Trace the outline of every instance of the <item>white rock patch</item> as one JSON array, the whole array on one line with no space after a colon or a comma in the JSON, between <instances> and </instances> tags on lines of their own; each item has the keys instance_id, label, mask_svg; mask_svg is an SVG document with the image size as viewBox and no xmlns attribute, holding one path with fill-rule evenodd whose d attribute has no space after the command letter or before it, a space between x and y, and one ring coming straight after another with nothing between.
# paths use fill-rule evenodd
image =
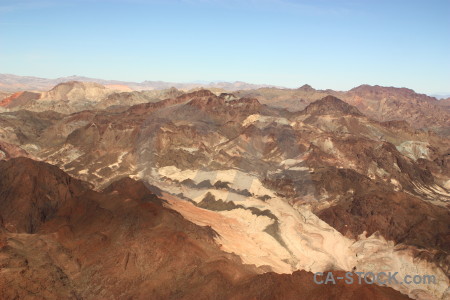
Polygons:
<instances>
[{"instance_id":1,"label":"white rock patch","mask_svg":"<svg viewBox=\"0 0 450 300\"><path fill-rule=\"evenodd\" d=\"M396 146L397 150L406 156L414 160L416 160L420 158L429 159L430 150L428 149L429 144L425 142L413 141L407 141L402 143L398 146Z\"/></svg>"}]
</instances>

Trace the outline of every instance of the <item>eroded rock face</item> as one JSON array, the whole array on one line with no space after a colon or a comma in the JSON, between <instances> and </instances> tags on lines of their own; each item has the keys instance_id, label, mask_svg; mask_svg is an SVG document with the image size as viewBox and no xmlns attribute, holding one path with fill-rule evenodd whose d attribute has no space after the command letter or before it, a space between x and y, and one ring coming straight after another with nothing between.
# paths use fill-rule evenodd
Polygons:
<instances>
[{"instance_id":1,"label":"eroded rock face","mask_svg":"<svg viewBox=\"0 0 450 300\"><path fill-rule=\"evenodd\" d=\"M251 298L290 299L328 299L332 297L351 299L408 299L407 297L389 288L363 284L328 286L320 286L313 283L311 273L299 271L291 275L281 275L273 273L261 274L263 270L242 264L237 256L222 252L213 239L218 235L211 228L198 226L188 221L176 212L163 206L162 201L146 189L143 184L127 178L114 183L102 192L96 192L89 189L87 184L72 178L53 166L23 158L1 162L0 195L2 222L0 229L0 298L5 299L27 298L64 299L132 298L137 299L197 299L203 297L210 299L247 299ZM11 227L10 213L15 210L23 212L13 217L16 227ZM36 221L35 216L41 216L45 210L45 217ZM33 224L32 230L20 224ZM25 187L25 191L15 196L11 196Z\"/></svg>"},{"instance_id":2,"label":"eroded rock face","mask_svg":"<svg viewBox=\"0 0 450 300\"><path fill-rule=\"evenodd\" d=\"M400 269L406 274L417 272L435 274L440 281L440 285L415 287L391 286L414 298L443 297L448 287L448 228L450 220L448 213L449 193L448 152L450 141L431 132L415 129L402 121L379 122L367 117L360 110L331 95L308 105L301 112L290 112L262 104L254 98L241 98L224 94L219 96L207 90L200 90L157 102L137 104L128 108L85 111L67 116L54 113L12 112L0 115L0 136L11 144L24 149L38 158L57 165L72 176L93 183L97 191L107 188L102 194L89 191L89 195L115 194L118 189L117 197L142 200L146 193L144 186L129 181L112 182L127 176L143 180L162 200L150 195L146 201L154 204L163 203L197 226L208 226L219 235L211 234L223 253L235 253L246 264L256 265L258 273L272 271L289 274L297 270L313 271L344 270ZM38 222L36 228L47 227ZM315 92L308 88L304 88L309 93Z\"/></svg>"},{"instance_id":3,"label":"eroded rock face","mask_svg":"<svg viewBox=\"0 0 450 300\"><path fill-rule=\"evenodd\" d=\"M376 189L370 192L356 195L351 201L343 201L337 205L318 212L318 216L334 227L344 234L349 233L355 236L367 232L368 235L378 232L390 240L415 246L419 248L426 248L440 250L443 254L448 252L450 248L450 237L448 234L448 225L447 221L450 217L450 212L445 208L434 206L406 193L401 193L385 192Z\"/></svg>"}]
</instances>

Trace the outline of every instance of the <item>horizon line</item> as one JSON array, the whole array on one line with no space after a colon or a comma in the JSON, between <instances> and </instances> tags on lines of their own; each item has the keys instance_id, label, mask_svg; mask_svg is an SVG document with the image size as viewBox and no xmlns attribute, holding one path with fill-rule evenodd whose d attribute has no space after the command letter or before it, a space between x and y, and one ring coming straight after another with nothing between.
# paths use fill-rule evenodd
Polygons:
<instances>
[{"instance_id":1,"label":"horizon line","mask_svg":"<svg viewBox=\"0 0 450 300\"><path fill-rule=\"evenodd\" d=\"M307 83L302 84L296 87L291 87L282 85L278 85L266 83L257 83L240 80L226 81L228 80L214 80L210 81L201 79L189 81L176 81L154 80L147 79L140 81L113 79L107 79L74 74L70 75L54 77L44 77L33 75L21 75L10 73L0 73L0 76L8 76L25 77L48 80L53 80L64 79L74 77L78 77L93 80L108 81L124 83L141 84L148 82L155 82L179 84L197 84L201 88L203 84L208 85L224 83L243 83L251 85L263 86L267 88L290 89L298 89L304 86L309 86L317 91L324 91L331 90L337 92L347 92L358 87L364 86L381 87L387 88L406 89L410 90L418 94L423 94L438 99L438 100L450 97L450 92L433 92L431 93L419 92L414 89L404 86L390 86L377 84L361 83L349 89L333 89L329 88L321 89L317 89ZM73 81L79 81L78 79Z\"/></svg>"}]
</instances>

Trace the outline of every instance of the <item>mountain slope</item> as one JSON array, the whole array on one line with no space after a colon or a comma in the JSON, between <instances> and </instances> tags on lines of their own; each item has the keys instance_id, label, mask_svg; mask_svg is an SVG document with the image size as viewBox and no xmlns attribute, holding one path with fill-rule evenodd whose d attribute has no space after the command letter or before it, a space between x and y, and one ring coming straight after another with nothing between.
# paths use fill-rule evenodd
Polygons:
<instances>
[{"instance_id":1,"label":"mountain slope","mask_svg":"<svg viewBox=\"0 0 450 300\"><path fill-rule=\"evenodd\" d=\"M116 182L102 192L93 192L87 184L71 178L53 166L23 158L0 162L0 194L1 214L3 222L0 226L0 260L2 268L0 275L0 298L5 299L25 298L66 299L130 298L137 299L196 299L200 298L229 299L269 298L274 299L328 299L332 297L351 299L408 299L404 295L385 287L362 284L327 286L313 284L311 272L299 271L291 275L281 275L272 273L260 274L262 270L241 263L237 257L221 251L214 240L217 234L211 228L198 226L186 220L179 214L163 205L163 201L147 190L142 183L127 179ZM37 188L12 198L8 197L9 191L17 191L30 181ZM9 226L12 220L18 224L32 223L37 225L30 233L30 228L19 226ZM14 207L27 213L8 219ZM45 216L36 224L35 216ZM41 204L29 206L38 199ZM47 209L43 215L43 208Z\"/></svg>"},{"instance_id":2,"label":"mountain slope","mask_svg":"<svg viewBox=\"0 0 450 300\"><path fill-rule=\"evenodd\" d=\"M69 81L71 82L65 82L57 85L47 92L42 93L40 98L44 101L57 101L61 100L66 101L81 101L83 100L98 101L104 98L110 91L105 87L97 83L89 82Z\"/></svg>"},{"instance_id":3,"label":"mountain slope","mask_svg":"<svg viewBox=\"0 0 450 300\"><path fill-rule=\"evenodd\" d=\"M261 87L238 82L233 84L219 83L204 85L218 94L223 91L241 89L233 94L234 98L256 98L260 103L269 105L273 107L285 108L294 112L303 110L309 104L330 95L334 96L357 108L367 116L381 122L392 121L406 121L415 128L431 130L443 136L450 134L450 111L446 109L445 100L438 101L436 98L416 93L412 89L377 86L362 85L348 91L316 90L309 85L305 85L297 89L284 89L272 87ZM36 111L52 110L63 113L72 113L84 110L109 108L120 109L124 107L147 102L154 102L181 95L181 91L174 93L173 87L185 90L197 89L203 85L178 84L172 84L160 82L144 82L139 85L131 85L134 89L151 91L132 92L125 82L98 80L76 76L58 79L54 81L41 79L30 79L7 75L0 75L0 82L4 82L6 87L16 81L53 82L56 86L47 86L45 90L52 88L49 92L42 92L40 98L47 101L36 101L35 94L29 93L25 95L15 94L4 100L1 105L10 109L24 109Z\"/></svg>"},{"instance_id":4,"label":"mountain slope","mask_svg":"<svg viewBox=\"0 0 450 300\"><path fill-rule=\"evenodd\" d=\"M276 107L286 108L291 111L301 111L309 104L330 95L337 97L354 106L367 116L378 121L385 121L402 120L406 121L415 128L425 128L434 130L444 135L448 134L450 127L450 112L441 109L442 102L433 97L416 93L411 89L378 86L362 85L346 92L329 90L316 90L307 85L298 89L261 89L249 91L244 91L234 92L239 96L247 96L256 97L261 103Z\"/></svg>"},{"instance_id":5,"label":"mountain slope","mask_svg":"<svg viewBox=\"0 0 450 300\"><path fill-rule=\"evenodd\" d=\"M39 99L40 95L41 94L29 92L18 92L4 98L0 102L0 106L10 108L26 106L26 105L34 100L35 100Z\"/></svg>"},{"instance_id":6,"label":"mountain slope","mask_svg":"<svg viewBox=\"0 0 450 300\"><path fill-rule=\"evenodd\" d=\"M289 274L297 270L316 272L330 269L348 271L355 269L369 271L392 269L407 273L434 274L440 284L427 286L391 286L414 298L419 294L437 298L443 297L448 287L448 250L449 157L450 141L431 132L416 130L402 121L379 122L365 116L356 108L337 98L327 97L310 104L301 112L291 112L262 104L255 98L239 98L228 94L216 95L206 89L157 102L139 104L126 109L114 111L109 110L85 111L67 116L18 112L0 115L0 122L13 130L5 130L4 135L14 144L31 150L32 155L61 167L74 177L91 182L100 190L126 175L143 180L152 188L156 187L170 208L179 212L186 219L200 226L209 226L220 235L216 239L224 252L237 254L245 264L251 264L268 271ZM20 124L26 124L25 130L18 130ZM39 124L39 131L30 130Z\"/></svg>"}]
</instances>

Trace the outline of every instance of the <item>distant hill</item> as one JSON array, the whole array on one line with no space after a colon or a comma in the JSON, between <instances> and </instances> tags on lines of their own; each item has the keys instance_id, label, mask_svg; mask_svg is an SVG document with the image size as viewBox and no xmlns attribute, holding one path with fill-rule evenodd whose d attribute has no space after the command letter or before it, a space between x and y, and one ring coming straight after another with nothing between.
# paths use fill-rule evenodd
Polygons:
<instances>
[{"instance_id":1,"label":"distant hill","mask_svg":"<svg viewBox=\"0 0 450 300\"><path fill-rule=\"evenodd\" d=\"M28 76L21 76L10 74L0 74L0 91L9 92L26 91L46 91L61 83L74 81L85 82L93 82L105 85L113 85L115 90L119 87L125 91L128 90L157 90L168 89L172 87L182 90L189 90L202 87L210 89L221 89L227 91L256 89L266 87L276 87L272 85L260 84L253 84L239 81L233 82L202 82L182 83L158 81L128 82L126 81L108 80L92 78L80 76L71 76L52 79L43 78Z\"/></svg>"},{"instance_id":2,"label":"distant hill","mask_svg":"<svg viewBox=\"0 0 450 300\"><path fill-rule=\"evenodd\" d=\"M438 100L434 97L419 93L407 88L386 87L382 86L361 85L348 91L321 90L317 90L308 85L304 85L297 89L262 88L255 90L246 90L235 92L235 95L241 97L255 97L263 104L286 109L293 112L302 110L309 104L330 95L337 97L342 100L355 107L364 114L371 118L382 122L389 121L404 120L416 128L426 128L431 129L448 134L448 128L450 128L450 117L448 111L442 109L448 102L448 100Z\"/></svg>"}]
</instances>

